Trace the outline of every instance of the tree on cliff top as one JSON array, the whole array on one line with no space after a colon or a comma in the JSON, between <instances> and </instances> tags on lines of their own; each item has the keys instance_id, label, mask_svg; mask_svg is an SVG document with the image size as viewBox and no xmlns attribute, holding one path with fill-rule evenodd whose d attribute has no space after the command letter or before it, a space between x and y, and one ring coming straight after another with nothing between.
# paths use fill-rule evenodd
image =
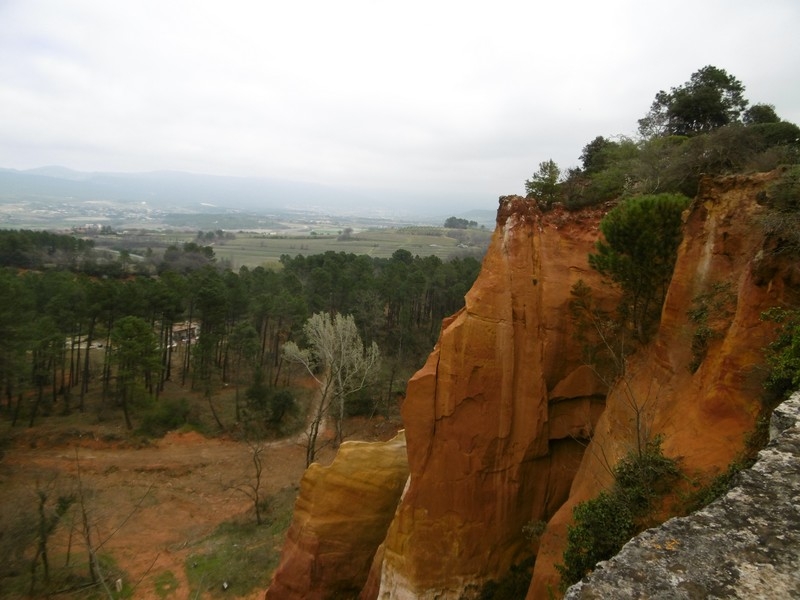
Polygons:
<instances>
[{"instance_id":1,"label":"tree on cliff top","mask_svg":"<svg viewBox=\"0 0 800 600\"><path fill-rule=\"evenodd\" d=\"M692 74L690 80L683 85L672 89L668 92L659 91L647 115L639 121L639 131L645 137L670 135L691 136L709 132L725 125L739 121L740 117L747 107L748 102L744 97L744 86L740 81L722 69L708 65Z\"/></svg>"},{"instance_id":2,"label":"tree on cliff top","mask_svg":"<svg viewBox=\"0 0 800 600\"><path fill-rule=\"evenodd\" d=\"M679 194L660 194L634 197L618 205L601 221L600 228L604 238L596 243L597 254L589 254L589 264L597 271L619 286L623 293L619 308L623 320L629 325L640 342L645 342L659 320L661 310L671 278L681 238L681 213L689 205L689 198Z\"/></svg>"},{"instance_id":3,"label":"tree on cliff top","mask_svg":"<svg viewBox=\"0 0 800 600\"><path fill-rule=\"evenodd\" d=\"M537 171L533 175L531 179L525 182L525 187L528 198L534 198L539 202L542 209L549 209L555 201L559 199L560 195L558 187L560 180L561 172L557 164L551 159L540 163Z\"/></svg>"}]
</instances>

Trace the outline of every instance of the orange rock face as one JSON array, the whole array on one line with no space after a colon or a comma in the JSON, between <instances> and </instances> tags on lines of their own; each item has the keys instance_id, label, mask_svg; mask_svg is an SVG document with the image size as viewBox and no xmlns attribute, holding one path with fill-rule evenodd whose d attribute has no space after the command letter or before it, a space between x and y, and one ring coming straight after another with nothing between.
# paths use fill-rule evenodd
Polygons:
<instances>
[{"instance_id":1,"label":"orange rock face","mask_svg":"<svg viewBox=\"0 0 800 600\"><path fill-rule=\"evenodd\" d=\"M364 527L361 513L368 510L359 490L370 489L358 476L349 492L348 468L339 465L342 475L331 475L332 488L317 468L307 474L285 551L267 598L322 598L349 591L364 583L361 600L451 599L476 597L484 581L504 576L512 565L538 552L529 599L537 600L559 592L555 564L560 563L572 508L609 485L614 462L636 445L637 436L663 435L663 453L680 458L683 471L705 480L724 469L739 452L760 411L763 347L770 341L773 328L760 320L761 311L789 300L800 279L798 266L771 253L757 219L764 210L756 201L775 174L706 181L686 217L685 233L657 335L647 347L630 358L625 381L608 391L583 362L569 311L570 289L580 279L591 288L596 301L610 309L617 295L588 265L604 210L594 209L570 214L558 208L543 215L523 197L501 197L496 230L477 280L467 296L465 308L444 323L440 339L423 368L410 380L402 410L406 431L409 478L393 519L388 525L397 497L375 493L382 504L380 525ZM524 525L541 520L549 523L538 545L524 537ZM398 475L390 486L397 495L405 478ZM703 321L696 316L702 302L707 309ZM378 551L379 530L389 528ZM357 555L357 570L344 558ZM366 530L371 532L368 543L359 544ZM364 572L370 559L373 565L368 578Z\"/></svg>"},{"instance_id":2,"label":"orange rock face","mask_svg":"<svg viewBox=\"0 0 800 600\"><path fill-rule=\"evenodd\" d=\"M389 442L344 442L332 464L326 467L314 463L308 468L302 480L293 518L282 553L281 561L266 594L266 600L310 600L337 597L352 597L358 593L366 580L376 549L383 540L408 476L404 437L402 432Z\"/></svg>"},{"instance_id":3,"label":"orange rock face","mask_svg":"<svg viewBox=\"0 0 800 600\"><path fill-rule=\"evenodd\" d=\"M772 338L774 328L760 320L761 313L772 306L784 304L792 294L790 282L797 267L770 255L758 219L764 210L755 200L774 176L772 174L705 181L688 215L674 275L663 310L660 328L655 340L630 363L626 385L617 385L609 394L605 410L577 474L568 500L552 519L542 540L528 600L548 598L548 590L558 590L559 579L553 565L560 563L573 506L596 495L610 483L609 465L633 448L636 442L636 409L640 410L641 435L662 434L664 455L680 458L680 465L685 473L707 479L725 469L742 449L746 434L753 429L761 404L764 359L762 349ZM688 313L704 299L709 310L706 325L712 332L705 355L692 351L701 324Z\"/></svg>"},{"instance_id":4,"label":"orange rock face","mask_svg":"<svg viewBox=\"0 0 800 600\"><path fill-rule=\"evenodd\" d=\"M519 197L501 198L497 227L478 278L466 299L466 307L445 323L439 342L423 368L410 380L402 412L408 443L410 482L386 539L379 577L379 589L366 589L361 598L461 598L533 553L532 543L523 536L523 526L532 521L547 520L565 499L584 447L573 438L589 435L606 391L583 365L574 346L568 308L571 286L581 278L599 289L600 282L586 264L602 213L548 213L544 218L531 202Z\"/></svg>"}]
</instances>

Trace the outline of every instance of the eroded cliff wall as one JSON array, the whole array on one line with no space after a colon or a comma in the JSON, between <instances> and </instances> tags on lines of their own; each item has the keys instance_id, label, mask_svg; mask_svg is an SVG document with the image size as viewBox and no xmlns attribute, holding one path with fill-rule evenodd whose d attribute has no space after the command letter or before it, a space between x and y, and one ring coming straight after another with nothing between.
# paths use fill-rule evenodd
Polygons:
<instances>
[{"instance_id":1,"label":"eroded cliff wall","mask_svg":"<svg viewBox=\"0 0 800 600\"><path fill-rule=\"evenodd\" d=\"M538 552L529 599L537 600L559 592L555 565L560 562L573 507L609 485L612 464L634 446L638 436L662 435L664 454L680 458L683 471L703 481L723 470L739 452L761 409L763 346L771 339L772 327L759 319L762 310L796 300L800 271L796 261L783 260L760 229L758 199L777 174L707 180L685 217L685 234L656 337L643 351L630 358L626 379L609 392L584 363L569 311L570 289L581 278L592 290L596 300L611 309L616 293L587 266L604 209L568 213L559 208L542 215L533 204L520 197L501 197L496 229L477 281L466 297L465 308L445 322L438 342L423 368L410 380L402 412L406 431L409 478L393 519L394 505L383 503L383 518L392 522L380 549L373 538L361 554L375 556L360 599L472 598L485 581L503 576L512 565ZM330 576L325 528L313 526L314 536L305 536L302 519L296 515L285 551L284 578L275 592L296 594L270 597L325 598L325 572ZM320 510L325 524L348 519L344 507L329 513L322 498L316 508L298 503L298 513L311 515ZM524 538L524 525L539 521L549 522L539 545ZM344 549L360 531L340 525L333 529ZM698 303L706 303L705 320L699 320ZM696 343L703 326L703 344Z\"/></svg>"},{"instance_id":2,"label":"eroded cliff wall","mask_svg":"<svg viewBox=\"0 0 800 600\"><path fill-rule=\"evenodd\" d=\"M653 342L630 361L628 376L609 393L605 409L573 483L569 498L549 523L538 555L529 600L547 598L550 591L558 589L559 579L554 566L560 562L572 510L576 503L593 497L610 484L610 466L636 445L635 410L641 408L641 435L662 435L664 455L679 458L682 471L703 481L725 469L742 450L746 436L754 427L763 399L764 347L772 338L774 328L760 319L761 313L772 306L794 304L800 278L796 261L787 259L770 246L759 223L765 208L757 202L776 173L705 180L685 222L684 237L663 311L660 329ZM713 334L707 336L708 348L703 356L696 356L697 329L704 324ZM692 311L704 297L708 308L708 319L702 323Z\"/></svg>"},{"instance_id":3,"label":"eroded cliff wall","mask_svg":"<svg viewBox=\"0 0 800 600\"><path fill-rule=\"evenodd\" d=\"M535 550L521 532L528 522L548 519L565 500L587 438L601 409L606 389L583 364L572 338L568 307L571 286L582 278L602 296L604 287L586 262L603 211L540 213L533 203L520 197L501 197L496 230L477 280L467 296L465 308L444 324L439 342L423 368L410 381L402 412L408 443L410 482L386 538L377 589L365 589L362 598L458 598L475 591L488 579L496 578Z\"/></svg>"}]
</instances>

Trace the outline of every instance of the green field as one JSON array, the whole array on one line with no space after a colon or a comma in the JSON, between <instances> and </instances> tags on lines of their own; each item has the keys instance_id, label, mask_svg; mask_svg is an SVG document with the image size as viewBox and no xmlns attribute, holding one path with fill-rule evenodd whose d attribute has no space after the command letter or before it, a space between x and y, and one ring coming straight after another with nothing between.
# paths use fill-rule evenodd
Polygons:
<instances>
[{"instance_id":1,"label":"green field","mask_svg":"<svg viewBox=\"0 0 800 600\"><path fill-rule=\"evenodd\" d=\"M339 240L338 236L324 235L284 238L243 233L236 235L236 239L214 244L214 250L217 258L229 260L234 268L245 266L249 267L278 262L281 255L287 254L291 256L318 254L329 251L342 252L381 258L390 258L397 249L406 249L414 255L426 256L434 255L444 260L461 255L480 255L485 251L486 243L479 245L459 245L460 241L445 235L422 235L400 230L377 230L359 233L346 240Z\"/></svg>"},{"instance_id":2,"label":"green field","mask_svg":"<svg viewBox=\"0 0 800 600\"><path fill-rule=\"evenodd\" d=\"M277 264L282 255L310 255L328 252L342 252L381 258L390 258L397 249L407 249L412 255L427 256L434 255L444 260L459 256L483 256L492 233L487 230L457 230L434 227L404 227L400 228L368 229L351 235L342 240L339 230L316 229L311 233L300 235L280 235L241 231L233 233L233 239L215 240L212 244L216 258L230 263L231 268L265 266ZM193 242L203 245L207 243L197 239L195 232L155 232L140 231L122 236L101 236L95 239L98 247L125 248L133 254L145 254L149 247L155 253L162 252L167 246Z\"/></svg>"}]
</instances>

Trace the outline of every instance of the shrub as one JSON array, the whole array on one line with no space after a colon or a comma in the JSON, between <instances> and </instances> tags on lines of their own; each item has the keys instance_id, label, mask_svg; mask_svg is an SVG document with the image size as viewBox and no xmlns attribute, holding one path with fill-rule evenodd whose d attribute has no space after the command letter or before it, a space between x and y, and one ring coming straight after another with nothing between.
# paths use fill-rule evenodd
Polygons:
<instances>
[{"instance_id":1,"label":"shrub","mask_svg":"<svg viewBox=\"0 0 800 600\"><path fill-rule=\"evenodd\" d=\"M711 340L721 337L722 331L720 324L714 322L722 319L727 323L733 315L732 306L736 301L736 295L731 291L730 284L719 282L712 285L709 292L696 296L692 302L692 306L687 313L688 317L696 326L692 339L691 347L692 351L692 360L689 366L690 372L695 373L705 357ZM712 323L708 320L713 316Z\"/></svg>"},{"instance_id":2,"label":"shrub","mask_svg":"<svg viewBox=\"0 0 800 600\"><path fill-rule=\"evenodd\" d=\"M276 428L280 426L285 417L294 415L297 411L297 405L293 393L285 388L279 388L268 385L262 370L259 369L255 371L253 384L246 390L245 396L247 405L245 412L245 419L253 424Z\"/></svg>"},{"instance_id":3,"label":"shrub","mask_svg":"<svg viewBox=\"0 0 800 600\"><path fill-rule=\"evenodd\" d=\"M537 520L535 521L531 521L525 524L522 529L523 537L529 541L533 542L539 539L546 529L547 522L543 520Z\"/></svg>"},{"instance_id":4,"label":"shrub","mask_svg":"<svg viewBox=\"0 0 800 600\"><path fill-rule=\"evenodd\" d=\"M751 464L738 461L734 461L724 472L718 475L706 485L698 489L689 495L686 502L686 512L694 512L706 506L726 493L731 488L736 477L743 469L748 468Z\"/></svg>"},{"instance_id":5,"label":"shrub","mask_svg":"<svg viewBox=\"0 0 800 600\"><path fill-rule=\"evenodd\" d=\"M564 563L556 566L562 578L563 589L576 582L592 571L598 562L611 558L634 535L635 529L633 514L621 495L604 491L595 498L578 504L573 510L574 524L568 527L567 544L563 557Z\"/></svg>"},{"instance_id":6,"label":"shrub","mask_svg":"<svg viewBox=\"0 0 800 600\"><path fill-rule=\"evenodd\" d=\"M768 201L768 206L774 210L793 213L800 211L800 166L795 166L786 170L780 178L769 187L767 195Z\"/></svg>"},{"instance_id":7,"label":"shrub","mask_svg":"<svg viewBox=\"0 0 800 600\"><path fill-rule=\"evenodd\" d=\"M188 401L184 398L179 399L164 399L153 402L149 408L143 412L139 428L138 433L152 437L160 437L169 431L178 429L187 424L190 411Z\"/></svg>"},{"instance_id":8,"label":"shrub","mask_svg":"<svg viewBox=\"0 0 800 600\"><path fill-rule=\"evenodd\" d=\"M563 564L555 565L561 576L562 590L580 580L593 569L597 563L612 558L630 538L643 528L654 508L655 501L666 493L680 472L676 460L663 455L660 436L648 441L640 452L633 450L620 460L613 470L614 483L610 491L603 491L596 498L577 504L573 510L573 524L568 527L567 545L563 555Z\"/></svg>"},{"instance_id":9,"label":"shrub","mask_svg":"<svg viewBox=\"0 0 800 600\"><path fill-rule=\"evenodd\" d=\"M296 414L297 410L297 406L296 401L292 392L286 389L274 389L269 398L269 421L273 426L277 426L281 424L286 416Z\"/></svg>"},{"instance_id":10,"label":"shrub","mask_svg":"<svg viewBox=\"0 0 800 600\"><path fill-rule=\"evenodd\" d=\"M680 473L675 459L664 456L661 447L662 440L661 435L647 441L640 453L630 452L619 461L614 470L615 482L619 494L624 498L625 502L635 516L645 515L651 510L656 499L668 492L671 484Z\"/></svg>"},{"instance_id":11,"label":"shrub","mask_svg":"<svg viewBox=\"0 0 800 600\"><path fill-rule=\"evenodd\" d=\"M370 416L374 414L376 410L377 402L372 387L367 387L347 397L345 404L345 413L347 417L362 416Z\"/></svg>"},{"instance_id":12,"label":"shrub","mask_svg":"<svg viewBox=\"0 0 800 600\"><path fill-rule=\"evenodd\" d=\"M756 462L759 451L765 447L769 440L769 430L770 416L774 408L778 403L762 405L762 412L756 422L755 428L746 436L744 449L729 465L725 471L718 475L708 483L687 496L684 509L686 513L694 512L706 506L729 491L736 482L738 474L742 471L751 467Z\"/></svg>"},{"instance_id":13,"label":"shrub","mask_svg":"<svg viewBox=\"0 0 800 600\"><path fill-rule=\"evenodd\" d=\"M774 322L780 325L777 337L765 350L767 363L769 371L765 385L767 389L782 397L792 391L800 388L800 310L788 310L777 307L763 313L760 319Z\"/></svg>"}]
</instances>

